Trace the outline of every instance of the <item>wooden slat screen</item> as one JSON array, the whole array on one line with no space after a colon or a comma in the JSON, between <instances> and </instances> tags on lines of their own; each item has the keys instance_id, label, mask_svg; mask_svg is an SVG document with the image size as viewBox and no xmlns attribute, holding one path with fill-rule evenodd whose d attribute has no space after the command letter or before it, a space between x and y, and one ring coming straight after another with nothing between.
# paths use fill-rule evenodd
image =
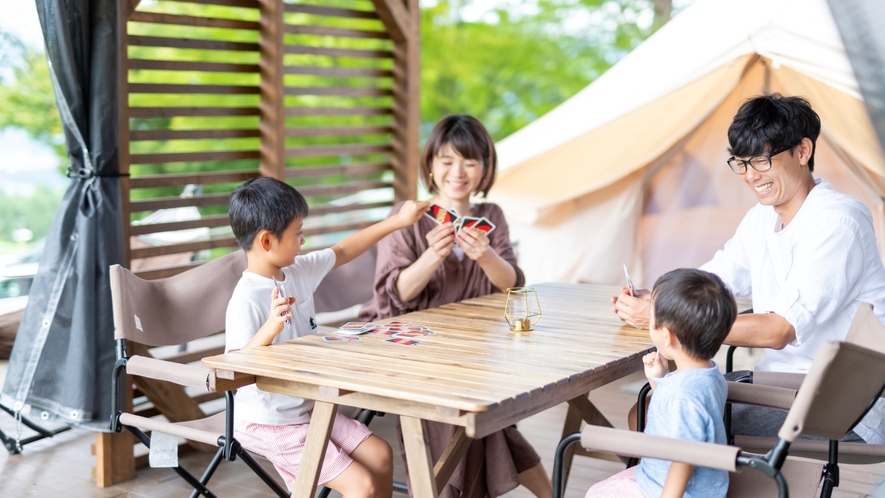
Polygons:
<instances>
[{"instance_id":1,"label":"wooden slat screen","mask_svg":"<svg viewBox=\"0 0 885 498\"><path fill-rule=\"evenodd\" d=\"M121 50L121 171L130 175L124 182L123 201L131 222L128 227L130 266L144 277L161 278L193 267L194 261L215 258L237 248L227 219L227 201L234 188L247 179L266 174L287 181L306 196L312 212L305 221L306 251L332 245L344 236L383 218L395 200L415 197L417 148L417 30L407 23L417 18L417 2L398 0L310 0L298 4L274 0L161 0L141 3L131 0Z\"/></svg>"}]
</instances>

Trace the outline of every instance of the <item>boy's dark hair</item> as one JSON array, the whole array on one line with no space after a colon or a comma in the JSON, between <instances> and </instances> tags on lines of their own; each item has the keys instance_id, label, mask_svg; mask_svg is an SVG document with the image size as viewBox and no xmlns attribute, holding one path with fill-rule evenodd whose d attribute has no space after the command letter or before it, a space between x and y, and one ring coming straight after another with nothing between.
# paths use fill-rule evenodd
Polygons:
<instances>
[{"instance_id":1,"label":"boy's dark hair","mask_svg":"<svg viewBox=\"0 0 885 498\"><path fill-rule=\"evenodd\" d=\"M787 97L775 93L752 98L742 104L728 129L729 153L739 157L751 157L789 148L790 155L805 136L812 141L812 153L808 163L809 171L814 170L814 153L821 126L820 118L805 98L793 96Z\"/></svg>"},{"instance_id":2,"label":"boy's dark hair","mask_svg":"<svg viewBox=\"0 0 885 498\"><path fill-rule=\"evenodd\" d=\"M477 190L486 196L494 183L497 165L496 153L493 139L480 121L470 115L451 115L444 118L434 126L426 143L421 157L420 172L422 181L430 193L436 193L436 188L432 181L431 172L433 160L448 142L462 157L479 161L483 164L483 175Z\"/></svg>"},{"instance_id":3,"label":"boy's dark hair","mask_svg":"<svg viewBox=\"0 0 885 498\"><path fill-rule=\"evenodd\" d=\"M249 251L257 234L262 230L267 230L277 238L282 237L284 231L294 220L305 218L308 214L308 206L304 197L292 186L271 177L258 177L246 181L232 193L229 203L229 217L232 230L240 247L244 250Z\"/></svg>"},{"instance_id":4,"label":"boy's dark hair","mask_svg":"<svg viewBox=\"0 0 885 498\"><path fill-rule=\"evenodd\" d=\"M737 314L737 306L731 291L717 275L699 270L683 268L671 271L660 277L655 283L652 294L654 302L654 316L656 328L666 327L673 332L686 353L695 359L708 360L714 357L735 321Z\"/></svg>"}]
</instances>

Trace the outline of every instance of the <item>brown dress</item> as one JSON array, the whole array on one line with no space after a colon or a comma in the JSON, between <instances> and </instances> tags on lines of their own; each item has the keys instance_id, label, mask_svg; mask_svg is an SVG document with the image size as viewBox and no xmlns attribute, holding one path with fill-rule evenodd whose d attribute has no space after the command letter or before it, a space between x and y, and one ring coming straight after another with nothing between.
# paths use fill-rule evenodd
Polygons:
<instances>
[{"instance_id":1,"label":"brown dress","mask_svg":"<svg viewBox=\"0 0 885 498\"><path fill-rule=\"evenodd\" d=\"M425 288L418 296L407 302L400 301L396 287L396 281L401 271L414 263L428 247L425 235L437 225L429 217L424 217L413 225L390 234L378 244L373 300L361 310L360 321L372 321L421 310L488 294L497 291L478 264L465 255L460 260L453 250L438 268ZM464 459L458 465L445 488L440 490L440 498L481 498L486 495L494 498L510 491L519 485L517 475L540 463L540 457L515 427L511 426L503 430L471 443ZM516 286L523 286L526 278L518 266L509 237L509 230L501 209L495 204L485 203L472 206L472 216L480 217L484 216L497 226L489 236L490 247L513 266L517 274ZM435 462L440 457L456 430L455 426L434 422L426 422L431 455ZM402 203L395 205L391 214L398 212Z\"/></svg>"}]
</instances>

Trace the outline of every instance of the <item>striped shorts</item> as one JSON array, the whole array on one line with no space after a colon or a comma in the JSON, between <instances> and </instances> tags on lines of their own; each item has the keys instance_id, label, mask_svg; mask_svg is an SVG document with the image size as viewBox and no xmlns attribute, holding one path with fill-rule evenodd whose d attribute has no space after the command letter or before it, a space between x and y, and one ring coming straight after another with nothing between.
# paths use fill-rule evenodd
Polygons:
<instances>
[{"instance_id":1,"label":"striped shorts","mask_svg":"<svg viewBox=\"0 0 885 498\"><path fill-rule=\"evenodd\" d=\"M585 498L646 498L636 480L635 473L639 466L634 466L623 471L593 485L588 491Z\"/></svg>"},{"instance_id":2,"label":"striped shorts","mask_svg":"<svg viewBox=\"0 0 885 498\"><path fill-rule=\"evenodd\" d=\"M303 454L309 424L276 426L238 421L235 425L235 437L246 450L269 460L283 478L290 491L294 489L297 471ZM321 484L328 482L342 473L353 461L350 454L373 433L363 424L338 413L335 418L318 481Z\"/></svg>"}]
</instances>

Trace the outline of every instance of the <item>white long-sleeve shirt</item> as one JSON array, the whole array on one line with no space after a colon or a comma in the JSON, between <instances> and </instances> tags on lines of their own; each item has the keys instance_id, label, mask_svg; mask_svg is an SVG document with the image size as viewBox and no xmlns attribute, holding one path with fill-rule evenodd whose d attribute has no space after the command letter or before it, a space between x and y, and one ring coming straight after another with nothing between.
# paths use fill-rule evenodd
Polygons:
<instances>
[{"instance_id":1,"label":"white long-sleeve shirt","mask_svg":"<svg viewBox=\"0 0 885 498\"><path fill-rule=\"evenodd\" d=\"M756 366L756 370L806 373L823 341L844 341L860 302L870 303L880 320L885 320L885 270L877 249L871 213L867 207L855 198L837 192L825 181L817 178L816 184L791 222L785 228L773 207L757 204L745 216L733 237L701 269L719 275L736 295L752 295L754 313L775 313L787 320L795 329L795 339L782 350L765 349L765 357ZM854 431L869 442L885 443L885 428L881 428L883 407L877 406Z\"/></svg>"}]
</instances>

